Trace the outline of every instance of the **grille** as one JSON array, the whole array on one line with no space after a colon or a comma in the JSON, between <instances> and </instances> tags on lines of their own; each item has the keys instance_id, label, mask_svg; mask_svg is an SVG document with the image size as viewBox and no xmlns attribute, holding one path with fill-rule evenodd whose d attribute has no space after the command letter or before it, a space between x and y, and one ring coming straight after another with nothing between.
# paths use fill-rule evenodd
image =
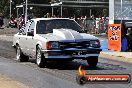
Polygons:
<instances>
[{"instance_id":1,"label":"grille","mask_svg":"<svg viewBox=\"0 0 132 88\"><path fill-rule=\"evenodd\" d=\"M84 41L80 42L60 42L60 49L73 48L79 48L77 49L85 48L90 46L90 42L88 41Z\"/></svg>"}]
</instances>

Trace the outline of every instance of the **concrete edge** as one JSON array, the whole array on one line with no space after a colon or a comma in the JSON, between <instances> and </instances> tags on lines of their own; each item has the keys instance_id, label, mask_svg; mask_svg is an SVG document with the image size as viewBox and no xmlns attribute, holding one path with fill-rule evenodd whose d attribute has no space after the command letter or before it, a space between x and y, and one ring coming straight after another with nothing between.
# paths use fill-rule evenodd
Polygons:
<instances>
[{"instance_id":1,"label":"concrete edge","mask_svg":"<svg viewBox=\"0 0 132 88\"><path fill-rule=\"evenodd\" d=\"M129 57L129 58L122 55L112 54L107 53L103 52L101 52L99 57L113 60L124 62L128 63L132 63L132 57Z\"/></svg>"}]
</instances>

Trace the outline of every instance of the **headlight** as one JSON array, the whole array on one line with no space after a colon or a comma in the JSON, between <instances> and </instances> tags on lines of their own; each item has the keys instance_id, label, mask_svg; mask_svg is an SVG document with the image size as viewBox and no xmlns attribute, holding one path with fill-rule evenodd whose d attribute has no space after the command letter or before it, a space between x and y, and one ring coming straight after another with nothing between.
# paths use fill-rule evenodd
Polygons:
<instances>
[{"instance_id":1,"label":"headlight","mask_svg":"<svg viewBox=\"0 0 132 88\"><path fill-rule=\"evenodd\" d=\"M59 48L59 43L55 41L51 41L53 42L46 42L46 49L52 49Z\"/></svg>"},{"instance_id":2,"label":"headlight","mask_svg":"<svg viewBox=\"0 0 132 88\"><path fill-rule=\"evenodd\" d=\"M59 48L59 43L57 42L50 42L51 48Z\"/></svg>"},{"instance_id":3,"label":"headlight","mask_svg":"<svg viewBox=\"0 0 132 88\"><path fill-rule=\"evenodd\" d=\"M91 41L90 42L90 47L99 48L100 48L100 41L98 40L93 40Z\"/></svg>"}]
</instances>

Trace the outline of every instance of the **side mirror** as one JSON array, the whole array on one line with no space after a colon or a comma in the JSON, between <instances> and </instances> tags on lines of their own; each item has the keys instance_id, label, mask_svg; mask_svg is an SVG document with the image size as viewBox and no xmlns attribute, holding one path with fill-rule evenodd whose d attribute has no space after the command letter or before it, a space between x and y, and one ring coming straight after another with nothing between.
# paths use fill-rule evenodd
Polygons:
<instances>
[{"instance_id":1,"label":"side mirror","mask_svg":"<svg viewBox=\"0 0 132 88\"><path fill-rule=\"evenodd\" d=\"M22 33L22 30L19 30L18 32L19 34Z\"/></svg>"},{"instance_id":2,"label":"side mirror","mask_svg":"<svg viewBox=\"0 0 132 88\"><path fill-rule=\"evenodd\" d=\"M20 35L24 32L23 31L22 29L18 31L19 36Z\"/></svg>"},{"instance_id":3,"label":"side mirror","mask_svg":"<svg viewBox=\"0 0 132 88\"><path fill-rule=\"evenodd\" d=\"M34 29L32 29L26 33L28 34L26 35L30 36L34 36Z\"/></svg>"}]
</instances>

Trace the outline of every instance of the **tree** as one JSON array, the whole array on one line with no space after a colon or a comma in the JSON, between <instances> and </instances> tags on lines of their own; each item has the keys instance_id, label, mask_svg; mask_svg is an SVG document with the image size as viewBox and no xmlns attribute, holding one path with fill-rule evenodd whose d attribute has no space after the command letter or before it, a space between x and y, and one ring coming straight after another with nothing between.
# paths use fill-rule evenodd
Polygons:
<instances>
[{"instance_id":1,"label":"tree","mask_svg":"<svg viewBox=\"0 0 132 88\"><path fill-rule=\"evenodd\" d=\"M10 0L0 0L0 13L2 13L5 17L9 17L9 14L10 10L9 12L10 8ZM16 5L19 5L23 3L24 2L26 1L24 0L12 0L11 7L12 5L12 13L15 14L16 14ZM52 0L28 0L28 3L43 4L47 4Z\"/></svg>"},{"instance_id":2,"label":"tree","mask_svg":"<svg viewBox=\"0 0 132 88\"><path fill-rule=\"evenodd\" d=\"M7 15L9 11L9 0L0 0L0 14L1 12L4 16L8 16Z\"/></svg>"}]
</instances>

